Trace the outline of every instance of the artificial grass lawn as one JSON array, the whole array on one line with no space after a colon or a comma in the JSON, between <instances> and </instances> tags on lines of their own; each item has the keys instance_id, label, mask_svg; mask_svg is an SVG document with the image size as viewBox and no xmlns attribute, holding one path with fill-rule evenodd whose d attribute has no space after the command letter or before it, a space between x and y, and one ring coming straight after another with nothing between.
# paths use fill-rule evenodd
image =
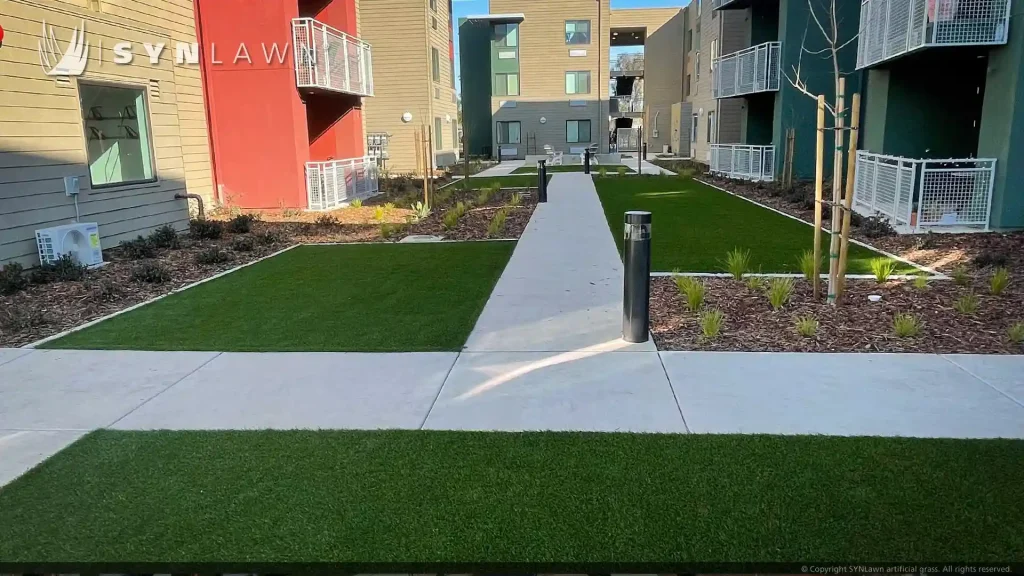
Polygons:
<instances>
[{"instance_id":1,"label":"artificial grass lawn","mask_svg":"<svg viewBox=\"0 0 1024 576\"><path fill-rule=\"evenodd\" d=\"M164 350L271 351L460 351L514 248L513 241L433 244L379 244L336 246L303 246L47 344L49 348Z\"/></svg>"},{"instance_id":2,"label":"artificial grass lawn","mask_svg":"<svg viewBox=\"0 0 1024 576\"><path fill-rule=\"evenodd\" d=\"M546 168L548 173L582 173L585 168L581 165L553 165ZM616 174L619 169L625 169L626 173L635 173L634 169L621 165L591 165L591 172L596 175L603 168L610 174ZM536 174L538 170L536 166L524 166L513 171L512 174Z\"/></svg>"},{"instance_id":3,"label":"artificial grass lawn","mask_svg":"<svg viewBox=\"0 0 1024 576\"><path fill-rule=\"evenodd\" d=\"M1011 562L1024 560L1024 508L1020 482L1024 475L1024 441L774 436L380 431L121 432L105 430L92 433L0 491L0 561L202 562L206 561L477 562Z\"/></svg>"},{"instance_id":4,"label":"artificial grass lawn","mask_svg":"<svg viewBox=\"0 0 1024 576\"><path fill-rule=\"evenodd\" d=\"M769 210L691 179L673 176L645 176L641 178L595 178L595 184L614 238L621 252L623 245L623 214L630 210L644 210L652 212L652 270L660 272L723 272L726 253L735 248L750 250L752 272L775 273L801 273L798 259L804 252L813 248L813 227ZM871 274L870 260L884 256L869 249L850 243L848 272L852 274ZM823 233L823 258L827 259L829 238L827 233ZM897 272L907 272L912 269L898 262ZM827 261L822 268L827 272Z\"/></svg>"}]
</instances>

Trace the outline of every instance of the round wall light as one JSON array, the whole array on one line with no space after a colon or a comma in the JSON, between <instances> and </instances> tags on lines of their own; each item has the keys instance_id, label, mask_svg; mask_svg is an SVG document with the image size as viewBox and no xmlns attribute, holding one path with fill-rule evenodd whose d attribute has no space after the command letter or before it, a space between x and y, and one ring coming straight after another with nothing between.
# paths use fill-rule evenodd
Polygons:
<instances>
[{"instance_id":1,"label":"round wall light","mask_svg":"<svg viewBox=\"0 0 1024 576\"><path fill-rule=\"evenodd\" d=\"M547 121L546 117L541 117L539 120L539 121L541 124L545 124Z\"/></svg>"},{"instance_id":2,"label":"round wall light","mask_svg":"<svg viewBox=\"0 0 1024 576\"><path fill-rule=\"evenodd\" d=\"M413 120L413 116L410 112L405 112L402 116L402 121L405 123L409 123Z\"/></svg>"}]
</instances>

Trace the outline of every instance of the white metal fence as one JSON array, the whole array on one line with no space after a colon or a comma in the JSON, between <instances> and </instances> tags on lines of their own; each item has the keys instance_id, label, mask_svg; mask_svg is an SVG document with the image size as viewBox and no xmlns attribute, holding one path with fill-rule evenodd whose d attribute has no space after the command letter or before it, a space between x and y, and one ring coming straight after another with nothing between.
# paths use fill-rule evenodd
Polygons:
<instances>
[{"instance_id":1,"label":"white metal fence","mask_svg":"<svg viewBox=\"0 0 1024 576\"><path fill-rule=\"evenodd\" d=\"M612 114L643 113L644 109L643 99L631 96L610 97L610 113Z\"/></svg>"},{"instance_id":2,"label":"white metal fence","mask_svg":"<svg viewBox=\"0 0 1024 576\"><path fill-rule=\"evenodd\" d=\"M1007 42L1010 19L1010 0L862 0L858 44L858 69L928 46L984 45L1003 44Z\"/></svg>"},{"instance_id":3,"label":"white metal fence","mask_svg":"<svg viewBox=\"0 0 1024 576\"><path fill-rule=\"evenodd\" d=\"M372 158L365 157L355 159L335 160L320 162L307 162L306 167L308 206L309 210L328 210L337 208L350 201L372 196L378 194L378 167Z\"/></svg>"},{"instance_id":4,"label":"white metal fence","mask_svg":"<svg viewBox=\"0 0 1024 576\"><path fill-rule=\"evenodd\" d=\"M714 73L713 94L714 98L727 98L747 94L769 91L776 91L780 89L781 67L781 42L768 42L716 58L714 62Z\"/></svg>"},{"instance_id":5,"label":"white metal fence","mask_svg":"<svg viewBox=\"0 0 1024 576\"><path fill-rule=\"evenodd\" d=\"M364 96L374 96L371 46L365 42L311 18L298 18L292 20L294 54L297 86L301 88L320 88Z\"/></svg>"},{"instance_id":6,"label":"white metal fence","mask_svg":"<svg viewBox=\"0 0 1024 576\"><path fill-rule=\"evenodd\" d=\"M636 126L631 128L620 128L616 129L616 152L633 151L639 151L639 130Z\"/></svg>"},{"instance_id":7,"label":"white metal fence","mask_svg":"<svg viewBox=\"0 0 1024 576\"><path fill-rule=\"evenodd\" d=\"M857 156L854 198L854 207L863 213L886 216L895 224L908 226L912 229L935 226L989 227L996 163L996 159L931 159L923 160L889 156L860 151Z\"/></svg>"},{"instance_id":8,"label":"white metal fence","mask_svg":"<svg viewBox=\"0 0 1024 576\"><path fill-rule=\"evenodd\" d=\"M710 167L711 172L731 178L759 181L774 181L775 148L771 145L765 146L734 144L713 144L711 148Z\"/></svg>"}]
</instances>

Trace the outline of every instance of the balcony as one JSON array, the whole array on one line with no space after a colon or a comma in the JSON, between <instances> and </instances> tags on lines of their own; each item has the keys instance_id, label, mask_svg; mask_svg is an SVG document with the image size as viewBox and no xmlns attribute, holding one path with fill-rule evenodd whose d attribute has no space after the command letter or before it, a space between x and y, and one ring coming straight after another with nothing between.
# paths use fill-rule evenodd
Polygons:
<instances>
[{"instance_id":1,"label":"balcony","mask_svg":"<svg viewBox=\"0 0 1024 576\"><path fill-rule=\"evenodd\" d=\"M363 199L377 194L379 190L378 185L378 166L371 157L319 162L307 162L306 167L308 209L317 211L337 209L356 199Z\"/></svg>"},{"instance_id":2,"label":"balcony","mask_svg":"<svg viewBox=\"0 0 1024 576\"><path fill-rule=\"evenodd\" d=\"M764 146L733 144L712 144L711 149L710 171L729 178L757 181L774 181L774 146Z\"/></svg>"},{"instance_id":3,"label":"balcony","mask_svg":"<svg viewBox=\"0 0 1024 576\"><path fill-rule=\"evenodd\" d=\"M362 96L373 96L371 45L311 18L298 18L292 20L296 81L298 88L320 89Z\"/></svg>"},{"instance_id":4,"label":"balcony","mask_svg":"<svg viewBox=\"0 0 1024 576\"><path fill-rule=\"evenodd\" d=\"M998 45L1007 43L1010 15L1010 0L863 0L861 6L857 68L862 69L922 48L938 46L963 46Z\"/></svg>"},{"instance_id":5,"label":"balcony","mask_svg":"<svg viewBox=\"0 0 1024 576\"><path fill-rule=\"evenodd\" d=\"M712 9L715 10L731 8L744 8L749 6L750 2L742 0L712 0L711 5Z\"/></svg>"},{"instance_id":6,"label":"balcony","mask_svg":"<svg viewBox=\"0 0 1024 576\"><path fill-rule=\"evenodd\" d=\"M630 96L614 96L610 98L610 114L613 116L631 116L642 115L644 111L644 103L642 98Z\"/></svg>"},{"instance_id":7,"label":"balcony","mask_svg":"<svg viewBox=\"0 0 1024 576\"><path fill-rule=\"evenodd\" d=\"M857 155L853 205L858 212L871 216L880 215L888 218L893 225L910 227L900 231L915 231L923 227L963 226L989 229L996 160L968 158L954 159L911 159L859 151Z\"/></svg>"},{"instance_id":8,"label":"balcony","mask_svg":"<svg viewBox=\"0 0 1024 576\"><path fill-rule=\"evenodd\" d=\"M715 99L727 98L762 92L775 91L780 90L781 66L781 42L768 42L717 58L714 62L714 76L713 95Z\"/></svg>"}]
</instances>

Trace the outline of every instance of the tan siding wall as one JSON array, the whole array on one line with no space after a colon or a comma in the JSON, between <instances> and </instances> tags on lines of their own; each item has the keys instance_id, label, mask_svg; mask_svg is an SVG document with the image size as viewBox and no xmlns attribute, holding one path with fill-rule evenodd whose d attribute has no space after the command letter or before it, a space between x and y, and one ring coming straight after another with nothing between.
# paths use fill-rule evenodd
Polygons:
<instances>
[{"instance_id":1,"label":"tan siding wall","mask_svg":"<svg viewBox=\"0 0 1024 576\"><path fill-rule=\"evenodd\" d=\"M192 4L189 0L102 0L102 12L90 11L87 0L3 0L6 37L0 56L0 262L19 261L29 265L37 264L34 231L39 228L70 223L75 219L74 202L63 194L63 176L82 176L79 204L82 221L99 223L103 245L107 247L166 223L183 230L187 225L187 203L173 197L178 192L211 193L209 155L198 67L191 69L175 66L173 59L175 42L195 40ZM89 189L86 143L79 105L77 80L59 81L46 77L39 66L38 43L46 20L64 47L73 29L85 19L91 57L82 80L104 80L149 88L151 80L159 82L159 96L150 91L149 104L157 182L95 191ZM122 40L134 43L135 60L129 65L113 65L111 47ZM163 42L167 45L159 65L151 66L141 44ZM192 104L179 109L179 101Z\"/></svg>"},{"instance_id":2,"label":"tan siding wall","mask_svg":"<svg viewBox=\"0 0 1024 576\"><path fill-rule=\"evenodd\" d=\"M430 64L430 48L435 48L439 51L440 74L440 82L434 82L431 77L430 97L431 101L431 113L430 126L433 127L434 118L440 118L442 122L441 138L443 146L439 149L435 148L435 153L449 153L457 151L457 143L453 141L452 128L453 124L457 126L458 119L457 108L457 102L453 100L456 91L452 86L452 72L450 58L451 35L449 26L450 22L447 0L437 0L436 12L429 11L428 21L429 47L427 51L428 68ZM436 30L431 27L430 17L436 18L437 24ZM451 117L451 122L445 119Z\"/></svg>"},{"instance_id":3,"label":"tan siding wall","mask_svg":"<svg viewBox=\"0 0 1024 576\"><path fill-rule=\"evenodd\" d=\"M543 145L552 145L556 150L568 151L573 144L566 143L565 120L591 120L592 136L605 152L608 147L609 48L607 34L611 17L607 0L600 1L602 33L598 27L598 5L592 0L490 0L490 13L524 13L525 19L520 25L520 97L492 97L492 111L495 121L522 118L528 111L543 112L548 122L541 126L538 115L529 125L523 124L521 154L525 151L528 133L536 134L537 153L543 153ZM590 20L592 33L590 45L566 45L565 40L565 20ZM569 71L591 71L591 94L565 95L565 73ZM516 109L499 107L502 100L516 100ZM570 50L587 50L586 57L569 57ZM586 101L586 106L570 107L570 100Z\"/></svg>"}]
</instances>

